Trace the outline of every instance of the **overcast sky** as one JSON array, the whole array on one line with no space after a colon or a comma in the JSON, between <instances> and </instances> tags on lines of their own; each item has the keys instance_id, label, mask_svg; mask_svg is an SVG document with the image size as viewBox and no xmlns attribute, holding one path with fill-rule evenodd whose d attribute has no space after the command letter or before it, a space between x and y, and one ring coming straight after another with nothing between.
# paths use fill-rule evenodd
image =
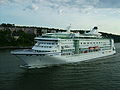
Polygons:
<instances>
[{"instance_id":1,"label":"overcast sky","mask_svg":"<svg viewBox=\"0 0 120 90\"><path fill-rule=\"evenodd\" d=\"M71 24L72 26L71 30L72 29L90 29L94 27L94 26L98 26L100 32L101 31L117 34L120 34L120 0L0 0L0 23L12 23L18 25L29 25L34 26L59 28L66 29L67 26Z\"/></svg>"}]
</instances>

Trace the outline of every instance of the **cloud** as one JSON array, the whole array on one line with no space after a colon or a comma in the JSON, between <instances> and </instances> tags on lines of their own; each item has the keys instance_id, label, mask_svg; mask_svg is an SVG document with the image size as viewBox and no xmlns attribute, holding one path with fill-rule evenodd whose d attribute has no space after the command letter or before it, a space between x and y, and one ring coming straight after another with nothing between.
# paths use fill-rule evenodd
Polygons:
<instances>
[{"instance_id":1,"label":"cloud","mask_svg":"<svg viewBox=\"0 0 120 90\"><path fill-rule=\"evenodd\" d=\"M35 11L40 9L41 8L52 9L53 11L57 11L60 15L64 15L66 12L70 12L71 10L75 10L79 12L80 13L88 14L92 13L96 13L98 8L98 10L100 9L104 10L107 9L120 8L120 1L118 0L0 0L0 5L1 5L5 6L6 3L6 7L8 3L11 4L15 4L20 5L24 8L25 8L24 10L28 9L31 10L35 10ZM117 10L112 13L120 12L119 10Z\"/></svg>"},{"instance_id":2,"label":"cloud","mask_svg":"<svg viewBox=\"0 0 120 90\"><path fill-rule=\"evenodd\" d=\"M7 0L0 0L0 5L4 4L9 1Z\"/></svg>"},{"instance_id":3,"label":"cloud","mask_svg":"<svg viewBox=\"0 0 120 90\"><path fill-rule=\"evenodd\" d=\"M120 8L120 0L100 0L97 5L94 5L98 8Z\"/></svg>"},{"instance_id":4,"label":"cloud","mask_svg":"<svg viewBox=\"0 0 120 90\"><path fill-rule=\"evenodd\" d=\"M4 4L9 3L10 4L17 3L21 3L25 0L0 0L0 4Z\"/></svg>"},{"instance_id":5,"label":"cloud","mask_svg":"<svg viewBox=\"0 0 120 90\"><path fill-rule=\"evenodd\" d=\"M96 8L120 8L120 1L118 0L0 0L0 4L4 4L9 2L10 3L22 3L27 2L33 4L37 4L42 5L42 4L46 6L47 4L49 8L50 7L52 6L54 7L63 6L70 7L85 8L87 6L92 6Z\"/></svg>"},{"instance_id":6,"label":"cloud","mask_svg":"<svg viewBox=\"0 0 120 90\"><path fill-rule=\"evenodd\" d=\"M39 9L39 7L37 5L33 4L26 7L26 8L31 10L35 10L35 11Z\"/></svg>"}]
</instances>

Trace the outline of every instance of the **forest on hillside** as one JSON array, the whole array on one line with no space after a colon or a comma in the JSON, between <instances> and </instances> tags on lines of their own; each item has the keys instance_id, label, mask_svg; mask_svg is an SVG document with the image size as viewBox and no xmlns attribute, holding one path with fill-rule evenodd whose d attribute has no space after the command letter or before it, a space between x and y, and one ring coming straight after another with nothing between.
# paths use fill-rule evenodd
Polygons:
<instances>
[{"instance_id":1,"label":"forest on hillside","mask_svg":"<svg viewBox=\"0 0 120 90\"><path fill-rule=\"evenodd\" d=\"M120 35L110 34L112 33L108 34L110 33L100 32L101 33L103 37L115 39L114 40L115 43L119 43L120 41Z\"/></svg>"},{"instance_id":2,"label":"forest on hillside","mask_svg":"<svg viewBox=\"0 0 120 90\"><path fill-rule=\"evenodd\" d=\"M20 30L20 31L12 33L10 30L6 30L4 31L0 31L0 47L5 46L15 46L22 47L20 46L24 47L27 46L32 46L34 43L34 39L35 35L33 34L26 33ZM14 34L17 34L17 36L12 35Z\"/></svg>"}]
</instances>

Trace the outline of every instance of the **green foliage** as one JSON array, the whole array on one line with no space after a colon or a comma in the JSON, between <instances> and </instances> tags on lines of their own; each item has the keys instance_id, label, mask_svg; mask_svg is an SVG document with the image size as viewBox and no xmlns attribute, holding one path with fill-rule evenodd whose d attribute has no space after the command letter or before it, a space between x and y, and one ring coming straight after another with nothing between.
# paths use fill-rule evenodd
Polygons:
<instances>
[{"instance_id":1,"label":"green foliage","mask_svg":"<svg viewBox=\"0 0 120 90\"><path fill-rule=\"evenodd\" d=\"M4 23L3 22L0 26L5 27L14 27L16 25L12 24L7 23L9 24Z\"/></svg>"},{"instance_id":2,"label":"green foliage","mask_svg":"<svg viewBox=\"0 0 120 90\"><path fill-rule=\"evenodd\" d=\"M33 34L28 34L22 31L17 32L19 33L19 38L17 40L17 44L20 46L29 46L33 45L34 41L34 39L35 35Z\"/></svg>"},{"instance_id":3,"label":"green foliage","mask_svg":"<svg viewBox=\"0 0 120 90\"><path fill-rule=\"evenodd\" d=\"M17 39L15 39L11 31L10 30L6 30L4 31L0 31L0 46L29 46L33 45L34 41L35 34L34 36L34 34L30 34L26 33L25 32L20 30L21 31L16 32L16 34L17 34L19 38Z\"/></svg>"},{"instance_id":4,"label":"green foliage","mask_svg":"<svg viewBox=\"0 0 120 90\"><path fill-rule=\"evenodd\" d=\"M9 30L5 30L7 31L0 31L0 46L9 46L13 44L14 40L14 39L11 35L11 31Z\"/></svg>"}]
</instances>

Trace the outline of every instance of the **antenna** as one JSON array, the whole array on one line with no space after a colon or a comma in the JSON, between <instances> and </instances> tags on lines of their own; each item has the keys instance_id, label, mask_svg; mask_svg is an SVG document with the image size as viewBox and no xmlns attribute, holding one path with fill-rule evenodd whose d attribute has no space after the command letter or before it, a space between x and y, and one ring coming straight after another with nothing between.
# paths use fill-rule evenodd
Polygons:
<instances>
[{"instance_id":1,"label":"antenna","mask_svg":"<svg viewBox=\"0 0 120 90\"><path fill-rule=\"evenodd\" d=\"M70 32L71 24L67 27L67 32Z\"/></svg>"}]
</instances>

